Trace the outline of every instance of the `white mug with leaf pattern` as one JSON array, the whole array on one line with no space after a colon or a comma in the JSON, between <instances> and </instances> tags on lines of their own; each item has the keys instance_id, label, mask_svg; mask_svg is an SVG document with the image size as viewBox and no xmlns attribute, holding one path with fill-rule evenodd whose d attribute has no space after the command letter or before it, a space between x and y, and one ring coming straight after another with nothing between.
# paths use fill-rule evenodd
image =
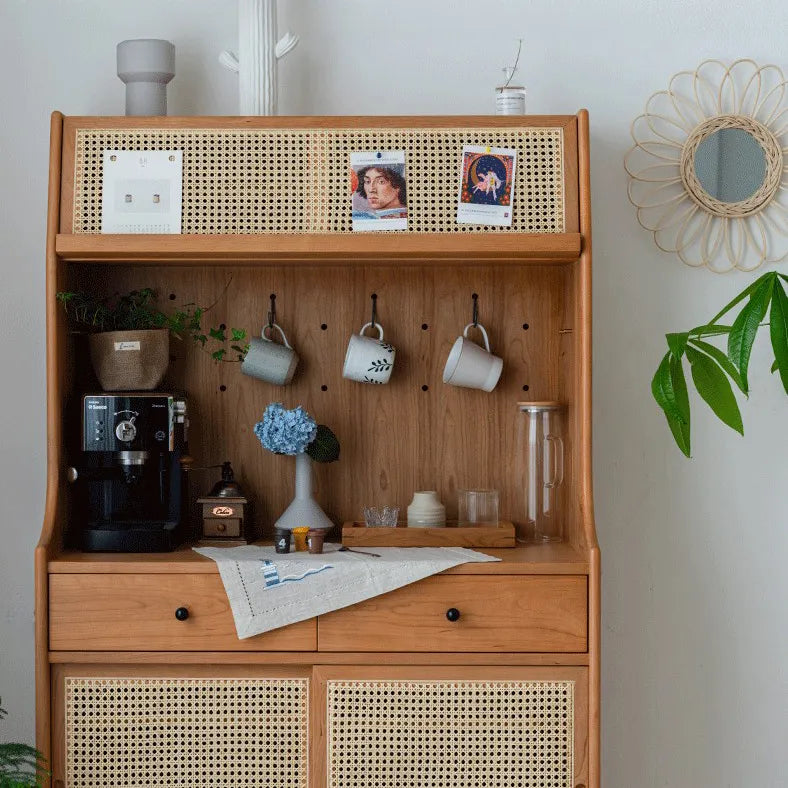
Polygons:
<instances>
[{"instance_id":1,"label":"white mug with leaf pattern","mask_svg":"<svg viewBox=\"0 0 788 788\"><path fill-rule=\"evenodd\" d=\"M369 322L364 325L358 334L354 334L350 337L343 368L343 377L365 383L378 384L384 384L389 382L395 359L395 348L384 341L383 327L378 323ZM365 335L365 331L370 328L377 329L378 335L377 339Z\"/></svg>"}]
</instances>

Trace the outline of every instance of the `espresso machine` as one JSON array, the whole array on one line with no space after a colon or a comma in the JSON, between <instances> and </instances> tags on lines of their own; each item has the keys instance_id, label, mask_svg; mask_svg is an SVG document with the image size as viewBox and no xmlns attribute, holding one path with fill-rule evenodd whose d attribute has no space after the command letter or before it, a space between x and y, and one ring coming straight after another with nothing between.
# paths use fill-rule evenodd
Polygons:
<instances>
[{"instance_id":1,"label":"espresso machine","mask_svg":"<svg viewBox=\"0 0 788 788\"><path fill-rule=\"evenodd\" d=\"M73 527L69 537L70 546L86 551L137 552L141 553L170 551L189 538L186 455L188 423L186 400L171 394L156 393L106 393L85 395L82 399L81 465L68 469L68 478L74 485Z\"/></svg>"}]
</instances>

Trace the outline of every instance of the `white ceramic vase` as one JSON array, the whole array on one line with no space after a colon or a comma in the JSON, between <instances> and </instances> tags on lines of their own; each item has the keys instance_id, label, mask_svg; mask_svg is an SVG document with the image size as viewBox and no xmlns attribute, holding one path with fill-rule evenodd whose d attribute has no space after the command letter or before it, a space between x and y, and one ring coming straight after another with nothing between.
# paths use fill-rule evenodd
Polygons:
<instances>
[{"instance_id":1,"label":"white ceramic vase","mask_svg":"<svg viewBox=\"0 0 788 788\"><path fill-rule=\"evenodd\" d=\"M295 496L292 502L275 523L275 528L292 529L299 527L308 527L312 529L329 529L333 527L333 523L322 510L312 494L312 461L308 454L302 452L295 456Z\"/></svg>"},{"instance_id":2,"label":"white ceramic vase","mask_svg":"<svg viewBox=\"0 0 788 788\"><path fill-rule=\"evenodd\" d=\"M407 517L408 527L445 527L446 521L445 506L440 502L436 491L419 491L414 493L413 499L407 510Z\"/></svg>"}]
</instances>

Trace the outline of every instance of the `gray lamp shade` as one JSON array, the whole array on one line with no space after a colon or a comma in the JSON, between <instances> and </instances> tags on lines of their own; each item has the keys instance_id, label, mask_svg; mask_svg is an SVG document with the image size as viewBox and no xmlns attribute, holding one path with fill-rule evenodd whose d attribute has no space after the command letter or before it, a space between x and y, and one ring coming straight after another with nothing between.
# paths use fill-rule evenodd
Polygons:
<instances>
[{"instance_id":1,"label":"gray lamp shade","mask_svg":"<svg viewBox=\"0 0 788 788\"><path fill-rule=\"evenodd\" d=\"M166 86L175 74L175 46L169 41L158 39L135 39L120 42L117 46L117 75L126 85L126 116L163 116L167 114L167 103Z\"/></svg>"}]
</instances>

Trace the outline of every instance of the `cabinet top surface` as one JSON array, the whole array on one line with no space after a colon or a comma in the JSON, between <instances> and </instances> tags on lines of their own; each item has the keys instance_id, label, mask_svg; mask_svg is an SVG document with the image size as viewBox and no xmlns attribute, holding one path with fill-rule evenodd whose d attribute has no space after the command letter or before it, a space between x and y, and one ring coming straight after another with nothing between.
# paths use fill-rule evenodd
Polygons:
<instances>
[{"instance_id":1,"label":"cabinet top surface","mask_svg":"<svg viewBox=\"0 0 788 788\"><path fill-rule=\"evenodd\" d=\"M193 573L206 574L219 573L215 562L196 553L187 545L171 553L147 554L119 553L115 554L97 553L62 552L48 562L49 573ZM587 574L589 570L588 556L567 543L544 545L527 545L503 549L479 549L480 552L500 558L500 562L462 565L449 570L443 574L501 575L524 574Z\"/></svg>"}]
</instances>

